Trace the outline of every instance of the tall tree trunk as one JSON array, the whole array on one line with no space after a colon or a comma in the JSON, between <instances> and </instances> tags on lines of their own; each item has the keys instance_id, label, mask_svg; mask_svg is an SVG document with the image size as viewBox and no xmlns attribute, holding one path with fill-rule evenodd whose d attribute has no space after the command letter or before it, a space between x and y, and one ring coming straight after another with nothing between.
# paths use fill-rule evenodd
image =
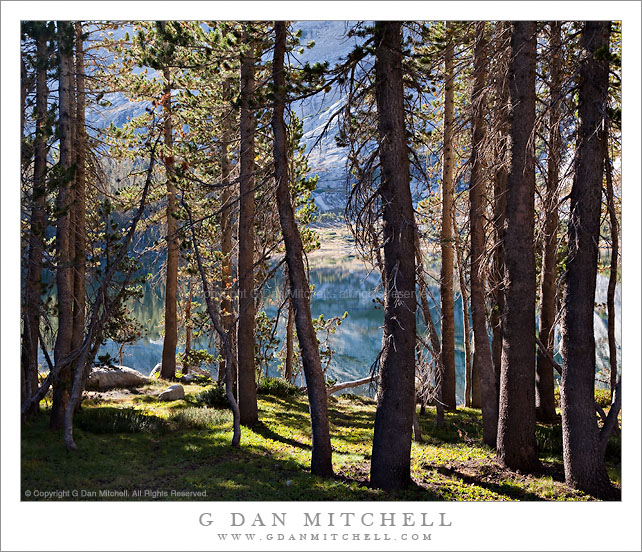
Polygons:
<instances>
[{"instance_id":1,"label":"tall tree trunk","mask_svg":"<svg viewBox=\"0 0 642 552\"><path fill-rule=\"evenodd\" d=\"M608 88L608 62L604 61L604 51L608 51L610 22L586 21L582 33L583 56L579 76L579 127L574 179L571 195L566 283L562 324L562 368L561 395L564 465L567 484L598 497L613 498L615 494L604 465L594 407L595 357L595 343L593 318L600 229L601 198L604 152L602 128L606 111Z\"/></svg>"},{"instance_id":2,"label":"tall tree trunk","mask_svg":"<svg viewBox=\"0 0 642 552\"><path fill-rule=\"evenodd\" d=\"M551 104L549 108L549 146L547 168L547 182L545 203L541 282L540 323L539 338L545 344L548 351L552 355L554 351L556 304L558 205L559 172L561 153L560 117L561 71L561 22L550 22L550 45L552 52L550 58L550 84L549 93ZM541 351L538 351L536 381L536 411L537 419L544 422L554 421L556 417L554 389L555 383L553 369Z\"/></svg>"},{"instance_id":3,"label":"tall tree trunk","mask_svg":"<svg viewBox=\"0 0 642 552\"><path fill-rule=\"evenodd\" d=\"M23 335L21 357L23 391L22 404L31 399L38 389L38 352L41 305L41 281L46 218L45 206L46 196L46 175L47 137L45 125L47 113L47 100L48 96L47 77L45 64L47 59L47 40L44 29L40 29L36 41L36 122L34 148L33 188L31 200L30 230L25 289L25 303L23 309ZM37 412L38 404L29 410L28 415Z\"/></svg>"},{"instance_id":4,"label":"tall tree trunk","mask_svg":"<svg viewBox=\"0 0 642 552\"><path fill-rule=\"evenodd\" d=\"M58 305L58 331L54 348L54 360L57 370L57 376L53 382L52 403L50 422L50 429L61 429L64 425L64 414L69 398L71 382L71 373L70 358L73 330L73 275L70 246L71 220L71 182L73 178L72 108L73 104L73 27L70 22L58 21L57 26L60 60L59 95L59 120L60 150L58 192L56 207L57 215L56 242L56 282Z\"/></svg>"},{"instance_id":5,"label":"tall tree trunk","mask_svg":"<svg viewBox=\"0 0 642 552\"><path fill-rule=\"evenodd\" d=\"M254 226L255 198L254 187L255 121L252 106L255 83L255 67L254 46L250 42L249 34L245 31L244 38L246 51L241 55L241 111L240 130L241 134L240 173L240 209L238 231L239 249L238 258L239 304L238 337L237 341L238 351L238 397L242 425L252 426L258 422L258 415L254 358L255 332L254 263Z\"/></svg>"},{"instance_id":6,"label":"tall tree trunk","mask_svg":"<svg viewBox=\"0 0 642 552\"><path fill-rule=\"evenodd\" d=\"M171 380L176 377L177 318L178 255L179 256L177 219L175 217L177 206L175 162L173 156L173 145L172 104L171 96L172 88L170 69L166 67L163 72L165 84L164 93L164 108L165 116L164 125L165 165L167 184L167 210L166 214L167 236L167 250L166 273L164 335L160 378Z\"/></svg>"},{"instance_id":7,"label":"tall tree trunk","mask_svg":"<svg viewBox=\"0 0 642 552\"><path fill-rule=\"evenodd\" d=\"M454 243L457 259L459 282L462 305L462 312L464 332L463 341L464 341L465 365L465 406L469 407L473 406L472 401L472 356L470 338L470 319L468 303L468 293L466 281L465 266L461 249L459 245L458 233L455 216L453 218L453 227Z\"/></svg>"},{"instance_id":8,"label":"tall tree trunk","mask_svg":"<svg viewBox=\"0 0 642 552\"><path fill-rule=\"evenodd\" d=\"M411 482L410 471L410 457L415 388L415 350L416 336L415 257L413 249L414 215L409 182L409 160L405 131L402 62L402 32L400 22L375 22L375 80L381 169L380 193L383 210L384 261L386 278L384 309L383 348L380 360L380 382L375 420L371 468L371 485L377 488L390 489L406 488Z\"/></svg>"},{"instance_id":9,"label":"tall tree trunk","mask_svg":"<svg viewBox=\"0 0 642 552\"><path fill-rule=\"evenodd\" d=\"M613 404L617 380L617 347L615 333L615 294L618 276L619 236L619 225L615 208L613 184L612 179L612 167L608 145L608 132L606 129L602 138L605 151L604 158L606 181L606 195L610 226L611 250L610 273L607 291L607 325L609 349L610 379L610 387L611 401Z\"/></svg>"},{"instance_id":10,"label":"tall tree trunk","mask_svg":"<svg viewBox=\"0 0 642 552\"><path fill-rule=\"evenodd\" d=\"M441 261L440 290L441 304L441 362L443 367L442 382L442 400L446 409L455 411L456 407L455 337L454 316L453 281L453 265L454 261L453 246L453 218L454 182L453 178L454 168L454 153L453 138L454 116L454 65L453 22L447 22L446 31L448 38L445 53L445 87L444 110L444 148L442 190Z\"/></svg>"},{"instance_id":11,"label":"tall tree trunk","mask_svg":"<svg viewBox=\"0 0 642 552\"><path fill-rule=\"evenodd\" d=\"M233 228L232 211L232 205L234 189L231 179L232 165L229 150L232 141L230 119L228 115L222 123L221 150L221 178L224 186L221 197L221 210L219 223L221 230L222 273L221 282L221 323L226 333L233 339L234 316L231 295L233 284L232 239ZM223 98L227 106L231 105L231 82L227 78L223 84ZM219 366L218 381L222 383L225 378L225 355L221 355ZM234 351L234 343L229 344Z\"/></svg>"},{"instance_id":12,"label":"tall tree trunk","mask_svg":"<svg viewBox=\"0 0 642 552\"><path fill-rule=\"evenodd\" d=\"M511 165L507 182L505 247L506 281L506 306L501 371L499 418L497 448L500 461L510 468L531 471L539 465L535 439L535 315L536 281L534 247L534 204L535 182L533 137L535 118L536 22L516 21L512 23L511 44L511 58L509 66L509 89L511 109Z\"/></svg>"},{"instance_id":13,"label":"tall tree trunk","mask_svg":"<svg viewBox=\"0 0 642 552\"><path fill-rule=\"evenodd\" d=\"M74 144L75 166L73 221L73 274L74 296L73 321L72 350L78 350L81 346L84 338L86 301L85 295L86 257L86 165L87 145L85 123L85 86L83 33L81 21L74 23L76 54L75 68L76 94L74 128ZM75 369L84 369L80 365Z\"/></svg>"},{"instance_id":14,"label":"tall tree trunk","mask_svg":"<svg viewBox=\"0 0 642 552\"><path fill-rule=\"evenodd\" d=\"M495 376L486 322L485 295L485 282L482 263L485 252L484 218L486 203L485 199L486 191L483 162L481 158L481 150L485 133L485 95L484 91L486 76L486 44L484 22L476 22L475 27L474 70L474 80L472 94L473 115L472 120L472 136L470 192L471 256L471 298L475 351L473 359L473 382L478 376L481 402L483 427L483 441L490 446L495 446L497 438L497 421L498 415Z\"/></svg>"},{"instance_id":15,"label":"tall tree trunk","mask_svg":"<svg viewBox=\"0 0 642 552\"><path fill-rule=\"evenodd\" d=\"M288 161L288 141L284 117L286 88L284 68L284 61L286 45L286 23L279 21L275 21L275 45L273 61L274 105L272 120L272 126L274 137L274 165L277 188L277 202L281 227L286 250L286 258L297 331L308 393L312 432L312 452L311 469L312 473L324 477L333 476L331 443L330 438L326 388L323 376L316 333L313 327L309 300L310 292L303 257L303 247L296 221L289 190Z\"/></svg>"}]
</instances>

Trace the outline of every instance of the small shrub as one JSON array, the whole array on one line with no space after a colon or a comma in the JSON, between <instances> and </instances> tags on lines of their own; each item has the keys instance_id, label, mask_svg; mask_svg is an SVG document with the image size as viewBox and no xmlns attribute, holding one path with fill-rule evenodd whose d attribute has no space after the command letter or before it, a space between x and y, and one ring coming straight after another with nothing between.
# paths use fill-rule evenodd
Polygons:
<instances>
[{"instance_id":1,"label":"small shrub","mask_svg":"<svg viewBox=\"0 0 642 552\"><path fill-rule=\"evenodd\" d=\"M229 403L226 395L225 388L223 385L216 384L207 388L195 397L195 403L213 408L224 409L229 408Z\"/></svg>"},{"instance_id":2,"label":"small shrub","mask_svg":"<svg viewBox=\"0 0 642 552\"><path fill-rule=\"evenodd\" d=\"M91 408L82 410L76 419L76 425L81 429L89 432L101 434L124 433L154 433L166 429L166 422L159 417L147 415L134 409L128 408L103 408Z\"/></svg>"},{"instance_id":3,"label":"small shrub","mask_svg":"<svg viewBox=\"0 0 642 552\"><path fill-rule=\"evenodd\" d=\"M270 395L281 398L295 396L300 394L300 389L283 378L262 378L259 383L257 390L257 393L263 395Z\"/></svg>"}]
</instances>

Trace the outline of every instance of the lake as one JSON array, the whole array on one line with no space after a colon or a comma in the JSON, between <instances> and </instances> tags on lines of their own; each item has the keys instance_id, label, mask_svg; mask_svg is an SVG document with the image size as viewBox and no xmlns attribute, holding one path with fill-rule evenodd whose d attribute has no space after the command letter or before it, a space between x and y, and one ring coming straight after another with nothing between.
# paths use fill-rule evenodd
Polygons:
<instances>
[{"instance_id":1,"label":"lake","mask_svg":"<svg viewBox=\"0 0 642 552\"><path fill-rule=\"evenodd\" d=\"M348 316L330 337L330 346L336 350L326 376L341 382L360 378L366 376L380 349L382 335L383 313L382 306L375 300L383 294L374 291L380 280L376 273L367 271L364 265L351 256L338 263L333 258L316 255L311 261L310 280L315 289L311 304L313 317L323 314L326 319L343 315L347 310ZM122 363L148 374L161 359L162 345L161 333L164 310L164 303L160 291L149 288L141 301L136 303L133 308L134 314L149 327L148 335L134 344L124 346ZM608 351L606 310L600 305L606 301L607 277L599 275L596 293L595 331L597 358L597 370L608 374ZM464 383L463 319L460 296L456 298L455 309L457 400L463 404ZM266 314L271 317L275 316L281 295L281 280L277 276L262 294ZM619 284L616 295L618 360L621 364L621 294ZM206 348L216 355L215 340L201 338L192 347L197 348ZM100 351L118 357L118 344L108 342ZM282 315L276 336L282 340L284 333L284 323ZM439 289L435 281L431 288L435 301L439 303ZM270 367L270 375L278 375L276 359ZM438 323L437 310L433 304L433 319ZM365 386L355 391L366 394L369 389ZM215 374L217 369L213 365L210 370Z\"/></svg>"}]
</instances>

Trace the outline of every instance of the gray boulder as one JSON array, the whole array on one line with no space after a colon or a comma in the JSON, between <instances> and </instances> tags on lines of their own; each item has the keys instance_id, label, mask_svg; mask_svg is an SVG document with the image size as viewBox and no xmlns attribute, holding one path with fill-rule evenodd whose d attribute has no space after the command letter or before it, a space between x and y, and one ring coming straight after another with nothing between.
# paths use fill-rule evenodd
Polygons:
<instances>
[{"instance_id":1,"label":"gray boulder","mask_svg":"<svg viewBox=\"0 0 642 552\"><path fill-rule=\"evenodd\" d=\"M182 385L177 384L171 386L161 393L157 398L161 401L171 401L184 399L185 395L184 389Z\"/></svg>"},{"instance_id":2,"label":"gray boulder","mask_svg":"<svg viewBox=\"0 0 642 552\"><path fill-rule=\"evenodd\" d=\"M101 391L117 388L129 388L141 386L149 383L149 379L140 372L131 368L123 366L110 367L105 366L92 368L87 381L86 390Z\"/></svg>"}]
</instances>

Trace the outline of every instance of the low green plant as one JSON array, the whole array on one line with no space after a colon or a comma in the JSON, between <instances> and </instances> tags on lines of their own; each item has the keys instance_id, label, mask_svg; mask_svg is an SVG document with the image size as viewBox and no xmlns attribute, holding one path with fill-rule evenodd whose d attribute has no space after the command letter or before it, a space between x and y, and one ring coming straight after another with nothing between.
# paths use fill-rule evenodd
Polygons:
<instances>
[{"instance_id":1,"label":"low green plant","mask_svg":"<svg viewBox=\"0 0 642 552\"><path fill-rule=\"evenodd\" d=\"M213 408L222 409L229 408L229 403L226 395L225 388L223 385L216 384L207 388L195 397L195 403L206 406Z\"/></svg>"},{"instance_id":2,"label":"low green plant","mask_svg":"<svg viewBox=\"0 0 642 552\"><path fill-rule=\"evenodd\" d=\"M263 377L260 381L256 392L260 395L269 395L282 398L295 396L300 394L300 389L295 385L294 385L282 378Z\"/></svg>"},{"instance_id":3,"label":"low green plant","mask_svg":"<svg viewBox=\"0 0 642 552\"><path fill-rule=\"evenodd\" d=\"M102 407L98 408L89 408L82 410L76 418L76 424L81 430L99 434L126 433L154 433L165 430L167 425L164 420L156 416L146 414L132 408L117 408Z\"/></svg>"},{"instance_id":4,"label":"low green plant","mask_svg":"<svg viewBox=\"0 0 642 552\"><path fill-rule=\"evenodd\" d=\"M167 420L172 430L201 430L199 429L208 430L219 428L232 420L230 413L223 410L199 407L187 407L172 413Z\"/></svg>"}]
</instances>

